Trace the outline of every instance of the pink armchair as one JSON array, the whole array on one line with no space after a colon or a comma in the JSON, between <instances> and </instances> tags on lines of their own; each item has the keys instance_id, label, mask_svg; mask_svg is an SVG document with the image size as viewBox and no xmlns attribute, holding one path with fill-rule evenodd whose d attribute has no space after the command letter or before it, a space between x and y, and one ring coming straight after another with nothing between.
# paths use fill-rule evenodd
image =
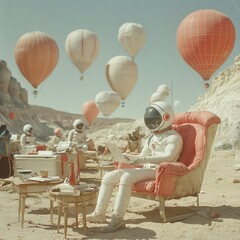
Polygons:
<instances>
[{"instance_id":1,"label":"pink armchair","mask_svg":"<svg viewBox=\"0 0 240 240\"><path fill-rule=\"evenodd\" d=\"M180 133L183 139L183 149L178 161L174 163L164 162L158 167L156 178L141 182L135 184L132 189L132 195L138 197L159 201L159 210L161 218L164 222L169 221L166 217L165 212L165 200L178 199L189 196L197 197L197 206L199 206L199 195L206 168L210 155L218 124L221 122L220 118L211 112L205 111L200 112L189 112L177 114L175 116L173 128ZM120 164L119 163L118 168L128 167Z\"/></svg>"}]
</instances>

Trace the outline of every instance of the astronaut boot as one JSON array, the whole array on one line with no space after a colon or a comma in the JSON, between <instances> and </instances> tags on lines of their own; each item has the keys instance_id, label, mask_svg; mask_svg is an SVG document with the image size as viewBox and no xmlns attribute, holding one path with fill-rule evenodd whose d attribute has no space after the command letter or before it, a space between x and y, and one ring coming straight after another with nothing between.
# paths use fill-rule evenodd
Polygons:
<instances>
[{"instance_id":1,"label":"astronaut boot","mask_svg":"<svg viewBox=\"0 0 240 240\"><path fill-rule=\"evenodd\" d=\"M106 218L105 214L97 214L95 210L94 212L86 216L86 221L93 223L104 223L106 222Z\"/></svg>"},{"instance_id":2,"label":"astronaut boot","mask_svg":"<svg viewBox=\"0 0 240 240\"><path fill-rule=\"evenodd\" d=\"M117 231L121 229L125 229L126 227L125 223L123 219L124 218L118 218L114 215L113 214L111 221L107 226L108 227L103 228L101 232L106 233L113 232Z\"/></svg>"}]
</instances>

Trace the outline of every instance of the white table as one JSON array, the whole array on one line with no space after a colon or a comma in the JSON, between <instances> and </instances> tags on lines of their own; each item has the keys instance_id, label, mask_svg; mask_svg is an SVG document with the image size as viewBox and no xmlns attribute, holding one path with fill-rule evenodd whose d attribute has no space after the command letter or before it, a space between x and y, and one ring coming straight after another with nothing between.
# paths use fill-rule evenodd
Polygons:
<instances>
[{"instance_id":1,"label":"white table","mask_svg":"<svg viewBox=\"0 0 240 240\"><path fill-rule=\"evenodd\" d=\"M62 161L61 158L61 154L42 155L38 154L33 155L31 154L15 154L14 157L14 176L17 176L17 170L20 169L24 169L31 170L38 173L40 169L45 169L49 170L49 176L59 176L64 178L69 176L69 162L74 161L75 170L77 173L78 165L77 158L77 154L75 153L68 153L67 156L67 161ZM81 162L80 164L80 169L81 167Z\"/></svg>"}]
</instances>

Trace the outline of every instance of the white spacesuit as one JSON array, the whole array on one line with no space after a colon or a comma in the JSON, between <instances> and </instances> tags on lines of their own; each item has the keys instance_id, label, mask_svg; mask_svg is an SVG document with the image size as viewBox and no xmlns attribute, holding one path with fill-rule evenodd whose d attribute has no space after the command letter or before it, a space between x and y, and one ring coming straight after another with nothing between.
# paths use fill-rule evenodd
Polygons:
<instances>
[{"instance_id":1,"label":"white spacesuit","mask_svg":"<svg viewBox=\"0 0 240 240\"><path fill-rule=\"evenodd\" d=\"M25 146L31 146L35 145L35 138L32 136L33 132L33 128L30 124L26 124L23 128L23 133L20 138L20 144L22 148Z\"/></svg>"},{"instance_id":2,"label":"white spacesuit","mask_svg":"<svg viewBox=\"0 0 240 240\"><path fill-rule=\"evenodd\" d=\"M68 135L68 141L70 141L74 147L78 148L79 149L87 150L88 149L87 142L87 135L85 129L85 125L83 121L79 119L76 119L73 123L73 127L75 128L71 130Z\"/></svg>"},{"instance_id":3,"label":"white spacesuit","mask_svg":"<svg viewBox=\"0 0 240 240\"><path fill-rule=\"evenodd\" d=\"M103 177L99 193L96 207L93 213L87 216L87 221L98 223L102 223L106 221L105 213L107 209L115 185L118 184L118 189L112 217L111 221L106 228L103 229L103 232L110 232L118 230L125 227L123 219L129 203L132 185L137 182L155 178L156 176L156 167L162 162L173 162L177 161L182 150L183 141L180 135L176 131L172 130L172 125L174 117L174 112L171 106L164 102L159 101L151 104L146 108L144 117L145 125L149 128L152 133L147 140L140 154L138 155L134 155L124 154L128 159L132 161L134 165L144 165L140 168L119 169L106 173Z\"/></svg>"}]
</instances>

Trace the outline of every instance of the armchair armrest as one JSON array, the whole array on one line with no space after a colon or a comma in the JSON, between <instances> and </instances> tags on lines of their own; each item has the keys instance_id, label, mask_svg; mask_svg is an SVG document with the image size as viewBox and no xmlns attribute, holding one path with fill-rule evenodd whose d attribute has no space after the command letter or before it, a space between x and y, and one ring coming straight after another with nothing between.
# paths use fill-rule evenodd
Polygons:
<instances>
[{"instance_id":1,"label":"armchair armrest","mask_svg":"<svg viewBox=\"0 0 240 240\"><path fill-rule=\"evenodd\" d=\"M171 194L174 190L175 184L175 182L178 176L181 176L186 174L190 171L188 167L186 167L183 163L179 162L164 162L163 164L162 162L157 170L155 188L154 193L159 196L167 196Z\"/></svg>"}]
</instances>

